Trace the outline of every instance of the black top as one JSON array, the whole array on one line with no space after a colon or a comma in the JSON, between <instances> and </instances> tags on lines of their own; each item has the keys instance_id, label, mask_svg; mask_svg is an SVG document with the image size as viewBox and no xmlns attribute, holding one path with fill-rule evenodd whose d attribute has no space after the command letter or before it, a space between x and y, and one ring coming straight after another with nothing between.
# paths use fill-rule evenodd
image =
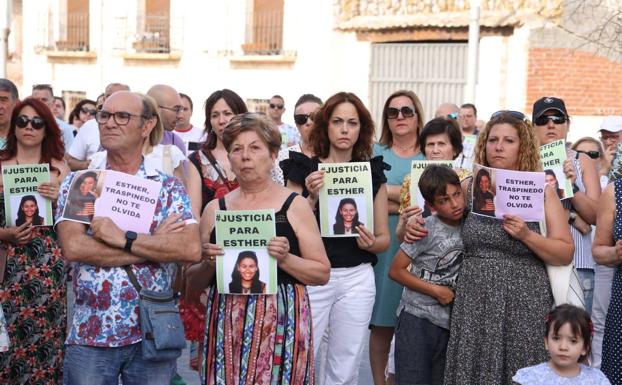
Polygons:
<instances>
[{"instance_id":1,"label":"black top","mask_svg":"<svg viewBox=\"0 0 622 385\"><path fill-rule=\"evenodd\" d=\"M284 202L280 210L275 213L275 221L276 235L286 237L288 240L291 254L300 257L300 252L299 245L297 237L287 218L287 212L293 200L298 194L293 192L292 192ZM301 283L295 278L277 266L277 284L290 284ZM224 197L219 199L219 206L220 210L227 210ZM216 244L216 237L215 226L210 235L210 242Z\"/></svg>"},{"instance_id":2,"label":"black top","mask_svg":"<svg viewBox=\"0 0 622 385\"><path fill-rule=\"evenodd\" d=\"M359 248L356 242L356 237L322 237L324 246L332 268L350 267L354 267L364 263L371 263L375 265L377 261L377 256L370 252ZM318 164L321 163L318 157L309 158L303 154L290 151L290 158L281 161L280 165L283 170L285 180L290 180L298 184L303 187L303 196L309 196L305 186L305 179L312 172L318 170ZM381 185L387 181L383 170L389 170L390 166L383 162L383 156L377 156L369 160L371 172L372 182L373 197L375 197ZM319 213L319 201L316 205L315 215L317 223L320 224Z\"/></svg>"}]
</instances>

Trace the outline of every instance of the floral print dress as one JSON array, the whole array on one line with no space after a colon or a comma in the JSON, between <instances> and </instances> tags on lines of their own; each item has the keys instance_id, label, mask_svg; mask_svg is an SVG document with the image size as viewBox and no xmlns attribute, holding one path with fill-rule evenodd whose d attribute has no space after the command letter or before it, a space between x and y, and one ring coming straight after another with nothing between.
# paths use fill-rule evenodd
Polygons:
<instances>
[{"instance_id":1,"label":"floral print dress","mask_svg":"<svg viewBox=\"0 0 622 385\"><path fill-rule=\"evenodd\" d=\"M4 279L0 286L0 301L5 317L10 340L9 350L0 354L0 384L29 384L36 385L61 383L64 346L66 331L66 272L56 234L51 226L41 226L34 229L32 239L23 246L4 244L7 249L7 259ZM5 227L4 198L0 193L0 226Z\"/></svg>"}]
</instances>

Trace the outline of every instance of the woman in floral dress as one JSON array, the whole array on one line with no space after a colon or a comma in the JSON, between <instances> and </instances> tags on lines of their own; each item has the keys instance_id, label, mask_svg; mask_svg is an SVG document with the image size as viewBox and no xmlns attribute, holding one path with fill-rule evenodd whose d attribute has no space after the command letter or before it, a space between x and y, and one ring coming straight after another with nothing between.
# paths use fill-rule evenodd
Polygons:
<instances>
[{"instance_id":1,"label":"woman in floral dress","mask_svg":"<svg viewBox=\"0 0 622 385\"><path fill-rule=\"evenodd\" d=\"M65 268L56 234L52 226L32 226L26 223L18 227L7 227L5 221L5 198L0 193L0 241L6 252L6 267L0 289L0 301L5 317L11 345L7 352L0 353L0 384L59 384L62 380L63 353L66 328L66 279ZM63 160L64 152L60 129L48 107L37 99L27 98L14 107L5 150L0 151L0 167L29 164L49 164L52 182L39 184L38 191L42 197L56 202L59 184L69 171Z\"/></svg>"}]
</instances>

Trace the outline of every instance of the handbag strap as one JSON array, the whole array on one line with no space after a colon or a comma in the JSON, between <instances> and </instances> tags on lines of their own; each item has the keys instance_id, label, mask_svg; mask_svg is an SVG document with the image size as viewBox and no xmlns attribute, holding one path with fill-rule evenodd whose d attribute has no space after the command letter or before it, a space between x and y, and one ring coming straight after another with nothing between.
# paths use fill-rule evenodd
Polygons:
<instances>
[{"instance_id":1,"label":"handbag strap","mask_svg":"<svg viewBox=\"0 0 622 385\"><path fill-rule=\"evenodd\" d=\"M220 178L230 191L231 189L232 191L232 187L229 180L225 177L221 171L219 166L217 163L215 158L209 149L205 149L205 151L204 152L208 160L212 166L216 171Z\"/></svg>"},{"instance_id":2,"label":"handbag strap","mask_svg":"<svg viewBox=\"0 0 622 385\"><path fill-rule=\"evenodd\" d=\"M133 285L139 295L142 289L137 279L130 266L131 265L124 265L123 268L126 272L132 285Z\"/></svg>"}]
</instances>

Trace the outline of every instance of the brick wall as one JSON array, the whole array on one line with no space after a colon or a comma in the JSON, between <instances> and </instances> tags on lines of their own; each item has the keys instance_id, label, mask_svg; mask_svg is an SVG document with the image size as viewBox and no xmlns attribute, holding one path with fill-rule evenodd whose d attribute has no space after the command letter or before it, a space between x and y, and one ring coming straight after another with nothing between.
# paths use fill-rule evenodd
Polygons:
<instances>
[{"instance_id":1,"label":"brick wall","mask_svg":"<svg viewBox=\"0 0 622 385\"><path fill-rule=\"evenodd\" d=\"M530 48L528 55L527 93L525 111L531 112L534 101L543 96L555 96L564 99L570 115L601 115L622 114L622 63L584 51L562 48Z\"/></svg>"}]
</instances>

